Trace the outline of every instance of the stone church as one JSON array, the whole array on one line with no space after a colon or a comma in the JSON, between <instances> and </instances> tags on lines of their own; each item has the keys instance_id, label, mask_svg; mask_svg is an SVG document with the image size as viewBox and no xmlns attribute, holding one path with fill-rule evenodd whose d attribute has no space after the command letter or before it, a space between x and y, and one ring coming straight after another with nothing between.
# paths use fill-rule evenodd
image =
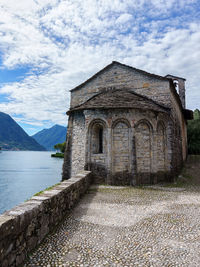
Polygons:
<instances>
[{"instance_id":1,"label":"stone church","mask_svg":"<svg viewBox=\"0 0 200 267\"><path fill-rule=\"evenodd\" d=\"M122 185L127 185L150 184L165 181L173 181L174 176L179 172L187 155L187 143L186 120L192 119L192 112L185 109L185 79L169 75L164 77L146 72L114 61L83 83L71 90L71 102L69 111L67 113L69 116L68 125L67 142L63 167L63 180L79 173L84 169L92 171L97 182L109 184Z\"/></svg>"}]
</instances>

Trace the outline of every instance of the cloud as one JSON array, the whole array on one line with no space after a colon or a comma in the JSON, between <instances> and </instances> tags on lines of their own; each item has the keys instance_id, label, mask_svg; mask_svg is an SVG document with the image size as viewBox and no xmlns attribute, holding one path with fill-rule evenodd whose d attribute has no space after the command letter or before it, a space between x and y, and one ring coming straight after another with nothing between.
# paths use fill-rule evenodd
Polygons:
<instances>
[{"instance_id":1,"label":"cloud","mask_svg":"<svg viewBox=\"0 0 200 267\"><path fill-rule=\"evenodd\" d=\"M187 101L189 109L199 108L200 99L198 91L200 62L200 23L198 1L180 0L153 0L149 1L145 0L128 0L124 1L118 0L88 0L84 1L78 0L58 0L28 1L1 0L0 7L0 52L2 64L0 68L7 69L28 68L24 78L17 82L3 84L0 88L0 94L8 94L9 103L0 103L0 110L15 116L23 115L17 119L32 124L58 123L66 124L66 117L65 113L69 106L70 95L69 90L83 81L112 61L116 60L147 71L161 75L172 74L185 77L187 81Z\"/></svg>"},{"instance_id":2,"label":"cloud","mask_svg":"<svg viewBox=\"0 0 200 267\"><path fill-rule=\"evenodd\" d=\"M127 13L125 13L121 15L117 18L116 22L120 24L123 23L121 24L126 23L132 19L132 15Z\"/></svg>"}]
</instances>

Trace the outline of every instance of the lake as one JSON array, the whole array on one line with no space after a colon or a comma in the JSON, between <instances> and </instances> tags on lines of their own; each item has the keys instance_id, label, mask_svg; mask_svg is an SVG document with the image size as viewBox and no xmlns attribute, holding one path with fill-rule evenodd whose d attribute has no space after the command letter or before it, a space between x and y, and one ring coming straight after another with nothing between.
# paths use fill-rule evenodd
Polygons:
<instances>
[{"instance_id":1,"label":"lake","mask_svg":"<svg viewBox=\"0 0 200 267\"><path fill-rule=\"evenodd\" d=\"M0 154L0 214L9 209L25 201L38 192L61 181L61 177L62 169L63 159L57 158L51 158L51 152L20 151L2 151Z\"/></svg>"}]
</instances>

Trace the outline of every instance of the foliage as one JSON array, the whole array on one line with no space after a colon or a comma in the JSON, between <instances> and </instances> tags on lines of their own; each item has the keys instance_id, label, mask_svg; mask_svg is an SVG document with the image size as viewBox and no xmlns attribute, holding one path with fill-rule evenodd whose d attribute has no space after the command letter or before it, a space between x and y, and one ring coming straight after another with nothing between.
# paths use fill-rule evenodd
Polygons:
<instances>
[{"instance_id":1,"label":"foliage","mask_svg":"<svg viewBox=\"0 0 200 267\"><path fill-rule=\"evenodd\" d=\"M54 153L56 154L51 154L51 157L64 158L64 153Z\"/></svg>"},{"instance_id":2,"label":"foliage","mask_svg":"<svg viewBox=\"0 0 200 267\"><path fill-rule=\"evenodd\" d=\"M194 120L188 121L187 133L188 135L188 150L189 154L200 154L200 118L198 118L199 112L199 110L195 110L196 117L194 114Z\"/></svg>"},{"instance_id":3,"label":"foliage","mask_svg":"<svg viewBox=\"0 0 200 267\"><path fill-rule=\"evenodd\" d=\"M196 120L200 119L200 111L197 109L193 112L194 120Z\"/></svg>"},{"instance_id":4,"label":"foliage","mask_svg":"<svg viewBox=\"0 0 200 267\"><path fill-rule=\"evenodd\" d=\"M58 150L59 150L63 153L64 153L66 145L66 142L62 142L64 143L59 143L55 145L54 146L55 149Z\"/></svg>"},{"instance_id":5,"label":"foliage","mask_svg":"<svg viewBox=\"0 0 200 267\"><path fill-rule=\"evenodd\" d=\"M56 183L56 184L45 189L34 194L33 196L37 196L41 195L44 191L48 191L52 189L58 185L60 185L60 181L59 183ZM27 199L27 201L28 201L28 200Z\"/></svg>"}]
</instances>

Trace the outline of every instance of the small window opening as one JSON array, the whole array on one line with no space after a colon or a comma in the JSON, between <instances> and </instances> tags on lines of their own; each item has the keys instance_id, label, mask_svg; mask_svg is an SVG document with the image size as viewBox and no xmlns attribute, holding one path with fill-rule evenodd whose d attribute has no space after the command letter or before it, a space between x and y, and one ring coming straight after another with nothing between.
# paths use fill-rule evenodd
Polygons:
<instances>
[{"instance_id":1,"label":"small window opening","mask_svg":"<svg viewBox=\"0 0 200 267\"><path fill-rule=\"evenodd\" d=\"M103 153L103 129L102 125L98 124L97 124L93 127L92 136L92 149L94 154Z\"/></svg>"},{"instance_id":2,"label":"small window opening","mask_svg":"<svg viewBox=\"0 0 200 267\"><path fill-rule=\"evenodd\" d=\"M179 95L179 84L178 80L174 80L173 82L177 92Z\"/></svg>"},{"instance_id":3,"label":"small window opening","mask_svg":"<svg viewBox=\"0 0 200 267\"><path fill-rule=\"evenodd\" d=\"M98 153L103 153L103 128L99 128L99 138L98 142L99 140Z\"/></svg>"}]
</instances>

